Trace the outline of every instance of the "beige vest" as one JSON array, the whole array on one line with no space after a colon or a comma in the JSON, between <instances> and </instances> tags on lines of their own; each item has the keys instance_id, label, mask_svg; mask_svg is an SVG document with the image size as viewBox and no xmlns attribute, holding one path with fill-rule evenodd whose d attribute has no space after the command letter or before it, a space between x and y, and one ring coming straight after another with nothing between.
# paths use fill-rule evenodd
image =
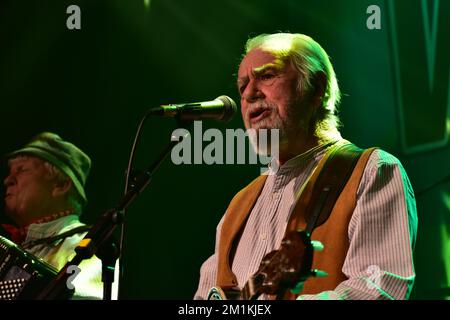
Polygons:
<instances>
[{"instance_id":1,"label":"beige vest","mask_svg":"<svg viewBox=\"0 0 450 320\"><path fill-rule=\"evenodd\" d=\"M311 233L311 239L320 241L324 246L324 251L314 253L312 268L326 271L328 276L321 278L310 278L305 282L302 294L314 294L328 290L333 290L338 284L347 279L341 270L349 247L348 232L348 225L356 204L356 193L365 167L373 148L366 150L359 159L349 179L337 200L328 219ZM236 277L231 269L231 264L235 247L248 217L262 190L267 176L260 176L234 196L228 208L222 226L218 251L218 271L215 285L225 289L236 287L238 283ZM286 232L306 228L305 215L305 209L310 199L312 190L329 154L328 152L320 161L314 173L308 181L301 196L297 196L298 201L291 216ZM295 295L289 293L286 299L295 299Z\"/></svg>"}]
</instances>

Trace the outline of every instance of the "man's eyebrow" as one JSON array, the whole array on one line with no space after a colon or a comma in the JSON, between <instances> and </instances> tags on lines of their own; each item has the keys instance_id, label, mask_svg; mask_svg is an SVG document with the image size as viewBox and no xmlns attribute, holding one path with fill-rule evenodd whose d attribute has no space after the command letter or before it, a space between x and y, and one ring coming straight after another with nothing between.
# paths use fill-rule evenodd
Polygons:
<instances>
[{"instance_id":1,"label":"man's eyebrow","mask_svg":"<svg viewBox=\"0 0 450 320\"><path fill-rule=\"evenodd\" d=\"M253 69L252 73L255 75L257 75L269 70L276 71L278 72L282 70L284 66L283 64L275 63L269 63L264 65Z\"/></svg>"},{"instance_id":2,"label":"man's eyebrow","mask_svg":"<svg viewBox=\"0 0 450 320\"><path fill-rule=\"evenodd\" d=\"M284 64L276 63L269 63L262 66L254 68L251 73L255 76L258 76L266 71L270 71L270 70L278 72L282 70L284 66ZM242 77L238 77L237 82L238 87L243 84L244 84L248 81L249 77L248 76L244 76Z\"/></svg>"},{"instance_id":3,"label":"man's eyebrow","mask_svg":"<svg viewBox=\"0 0 450 320\"><path fill-rule=\"evenodd\" d=\"M12 166L14 165L15 166L23 165L24 161L15 159L10 161L9 160L9 165Z\"/></svg>"}]
</instances>

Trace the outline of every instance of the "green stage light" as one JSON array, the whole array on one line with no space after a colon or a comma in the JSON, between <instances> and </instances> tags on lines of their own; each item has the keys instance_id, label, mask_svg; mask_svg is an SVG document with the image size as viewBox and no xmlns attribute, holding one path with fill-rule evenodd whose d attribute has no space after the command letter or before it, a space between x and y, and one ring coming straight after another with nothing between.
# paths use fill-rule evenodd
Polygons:
<instances>
[{"instance_id":1,"label":"green stage light","mask_svg":"<svg viewBox=\"0 0 450 320\"><path fill-rule=\"evenodd\" d=\"M152 0L143 0L144 5L147 10L148 10L150 9L151 1Z\"/></svg>"}]
</instances>

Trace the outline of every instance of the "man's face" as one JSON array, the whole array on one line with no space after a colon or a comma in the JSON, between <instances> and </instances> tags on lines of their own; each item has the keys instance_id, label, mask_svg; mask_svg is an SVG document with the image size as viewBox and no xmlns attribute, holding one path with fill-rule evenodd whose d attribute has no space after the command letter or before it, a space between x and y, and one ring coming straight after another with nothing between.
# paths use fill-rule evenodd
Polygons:
<instances>
[{"instance_id":1,"label":"man's face","mask_svg":"<svg viewBox=\"0 0 450 320\"><path fill-rule=\"evenodd\" d=\"M305 139L308 131L312 108L308 106L306 94L300 91L298 73L290 63L287 63L277 58L271 53L258 49L253 49L245 56L240 65L238 73L238 87L241 97L241 110L244 122L247 129L280 129L280 148L287 147L294 140L301 138Z\"/></svg>"},{"instance_id":2,"label":"man's face","mask_svg":"<svg viewBox=\"0 0 450 320\"><path fill-rule=\"evenodd\" d=\"M9 175L4 179L4 183L6 191L5 198L5 211L18 225L23 225L45 213L48 209L52 200L52 191L54 185L48 176L48 172L44 166L44 162L38 158L31 157L21 157L11 160L9 164Z\"/></svg>"}]
</instances>

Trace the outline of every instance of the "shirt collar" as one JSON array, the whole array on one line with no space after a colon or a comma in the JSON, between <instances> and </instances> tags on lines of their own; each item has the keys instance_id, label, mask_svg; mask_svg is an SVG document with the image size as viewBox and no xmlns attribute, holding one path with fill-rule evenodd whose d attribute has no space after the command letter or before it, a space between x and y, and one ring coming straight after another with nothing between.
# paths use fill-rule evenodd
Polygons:
<instances>
[{"instance_id":1,"label":"shirt collar","mask_svg":"<svg viewBox=\"0 0 450 320\"><path fill-rule=\"evenodd\" d=\"M31 238L38 238L50 236L54 235L60 230L62 226L68 223L74 219L74 218L78 220L78 216L73 214L72 210L66 210L57 213L39 218L34 220L29 224L23 227L17 227L11 224L2 224L3 229L8 232L12 241L18 244L20 244L27 240Z\"/></svg>"},{"instance_id":2,"label":"shirt collar","mask_svg":"<svg viewBox=\"0 0 450 320\"><path fill-rule=\"evenodd\" d=\"M47 222L37 223L33 223L28 226L28 230L27 235L25 242L32 241L37 239L44 238L56 235L62 232L65 227L72 224L74 221L77 222L79 221L78 216L74 214L67 214L69 215L62 216L56 219Z\"/></svg>"},{"instance_id":3,"label":"shirt collar","mask_svg":"<svg viewBox=\"0 0 450 320\"><path fill-rule=\"evenodd\" d=\"M319 159L329 148L337 143L344 143L347 141L344 139L335 139L318 145L292 158L287 161L282 165L278 167L277 159L273 158L269 166L268 174L283 174L293 169L301 167L307 163L312 159Z\"/></svg>"}]
</instances>

